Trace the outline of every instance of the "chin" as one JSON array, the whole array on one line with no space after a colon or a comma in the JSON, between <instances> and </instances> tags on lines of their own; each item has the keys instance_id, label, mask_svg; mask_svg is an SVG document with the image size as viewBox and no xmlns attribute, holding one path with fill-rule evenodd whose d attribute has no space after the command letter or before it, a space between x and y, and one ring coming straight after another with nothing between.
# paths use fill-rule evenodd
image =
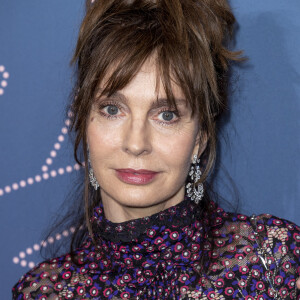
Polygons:
<instances>
[{"instance_id":1,"label":"chin","mask_svg":"<svg viewBox=\"0 0 300 300\"><path fill-rule=\"evenodd\" d=\"M124 194L120 195L119 195L115 198L117 202L124 206L140 208L144 208L153 206L158 204L165 201L163 200L165 199L159 199L157 198L157 194L152 193L148 193L144 191L141 190L139 191L126 192L126 198L124 198Z\"/></svg>"},{"instance_id":2,"label":"chin","mask_svg":"<svg viewBox=\"0 0 300 300\"><path fill-rule=\"evenodd\" d=\"M138 187L134 188L132 187L128 187L124 189L122 193L119 193L113 198L123 206L141 208L145 208L154 206L165 203L169 201L173 202L175 201L174 196L175 196L172 192L167 189L163 192L161 188L150 185L146 187ZM126 195L126 197L123 196Z\"/></svg>"}]
</instances>

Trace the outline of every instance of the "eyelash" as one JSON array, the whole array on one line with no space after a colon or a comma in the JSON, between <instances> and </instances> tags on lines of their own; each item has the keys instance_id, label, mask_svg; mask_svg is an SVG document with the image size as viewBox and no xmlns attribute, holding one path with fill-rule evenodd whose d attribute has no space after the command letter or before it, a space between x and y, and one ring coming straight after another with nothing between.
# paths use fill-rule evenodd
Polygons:
<instances>
[{"instance_id":1,"label":"eyelash","mask_svg":"<svg viewBox=\"0 0 300 300\"><path fill-rule=\"evenodd\" d=\"M121 118L118 116L110 115L102 111L105 107L110 106L114 106L121 110L122 108L119 104L118 102L106 102L99 105L99 113L106 118L110 120L112 119L116 119ZM181 116L178 110L172 110L168 108L164 108L159 111L158 114L159 115L164 112L168 112L173 113L176 117L176 119L174 121L172 120L168 122L169 121L157 121L160 125L167 126L168 126L172 125L176 123L180 120Z\"/></svg>"},{"instance_id":2,"label":"eyelash","mask_svg":"<svg viewBox=\"0 0 300 300\"><path fill-rule=\"evenodd\" d=\"M120 117L118 116L110 115L105 113L102 111L105 107L110 106L116 106L120 111L122 107L116 102L105 102L107 103L100 104L99 107L99 111L101 115L108 119L116 119Z\"/></svg>"},{"instance_id":3,"label":"eyelash","mask_svg":"<svg viewBox=\"0 0 300 300\"><path fill-rule=\"evenodd\" d=\"M172 113L176 116L175 120L167 121L163 122L165 121L158 121L158 123L164 126L172 125L178 122L179 121L181 116L180 115L178 111L179 110L173 110L166 108L167 109L163 109L159 111L158 115L159 115L164 112L168 112Z\"/></svg>"}]
</instances>

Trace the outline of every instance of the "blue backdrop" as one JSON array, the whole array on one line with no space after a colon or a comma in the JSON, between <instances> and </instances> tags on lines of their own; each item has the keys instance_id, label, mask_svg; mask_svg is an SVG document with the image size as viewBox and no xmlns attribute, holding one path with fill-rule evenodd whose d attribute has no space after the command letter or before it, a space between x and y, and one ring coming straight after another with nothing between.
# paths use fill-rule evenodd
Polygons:
<instances>
[{"instance_id":1,"label":"blue backdrop","mask_svg":"<svg viewBox=\"0 0 300 300\"><path fill-rule=\"evenodd\" d=\"M66 133L69 122L64 113L71 87L71 71L68 65L75 43L79 25L84 11L84 0L53 0L49 1L31 0L1 0L0 5L0 134L1 138L0 157L0 186L1 264L0 299L11 299L10 289L20 276L42 260L39 250L44 231L57 213L57 209L73 186L78 170L72 156L72 146ZM233 199L228 184L229 173L240 193L240 211L247 214L267 212L300 223L299 174L300 127L299 123L300 105L300 0L266 0L262 1L236 0L231 2L239 24L236 37L236 47L244 50L250 61L242 67L234 68L240 80L234 86L235 91L232 97L232 109L223 134L229 138L221 140L221 164L218 164L219 192L228 200ZM65 228L46 241L48 245L64 239L71 233L72 228Z\"/></svg>"}]
</instances>

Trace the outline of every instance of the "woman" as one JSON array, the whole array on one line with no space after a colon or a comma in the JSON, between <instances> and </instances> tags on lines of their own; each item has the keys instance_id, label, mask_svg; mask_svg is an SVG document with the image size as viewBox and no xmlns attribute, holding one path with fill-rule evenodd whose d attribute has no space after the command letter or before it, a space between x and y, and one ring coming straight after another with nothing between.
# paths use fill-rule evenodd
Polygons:
<instances>
[{"instance_id":1,"label":"woman","mask_svg":"<svg viewBox=\"0 0 300 300\"><path fill-rule=\"evenodd\" d=\"M146 0L99 0L87 5L87 12L82 24L73 61L78 67L76 93L72 105L75 140L75 159L80 162L79 150L82 146L85 165L85 220L78 223L77 237L81 244L70 253L42 263L22 277L13 289L13 299L247 299L296 299L296 280L300 271L300 229L294 224L270 215L248 216L225 212L211 200L206 179L212 171L216 154L216 122L227 107L227 72L230 61L240 60L241 53L229 51L226 47L235 20L226 1L204 0L193 1L167 0L156 1Z\"/></svg>"}]
</instances>

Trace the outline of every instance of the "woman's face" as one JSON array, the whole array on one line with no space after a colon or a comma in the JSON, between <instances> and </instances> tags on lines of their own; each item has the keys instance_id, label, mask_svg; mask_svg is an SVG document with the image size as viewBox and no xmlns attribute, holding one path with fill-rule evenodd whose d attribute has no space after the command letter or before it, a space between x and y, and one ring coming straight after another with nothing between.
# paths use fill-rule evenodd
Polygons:
<instances>
[{"instance_id":1,"label":"woman's face","mask_svg":"<svg viewBox=\"0 0 300 300\"><path fill-rule=\"evenodd\" d=\"M145 63L135 77L125 88L108 98L104 97L97 99L93 105L87 124L87 138L90 154L91 164L100 187L106 217L113 222L120 222L135 218L147 216L177 204L183 200L185 189L185 181L189 170L193 155L198 153L198 124L197 119L191 117L191 110L186 104L183 93L179 87L174 84L173 91L176 100L178 112L168 105L165 92L161 81L157 80L155 60L151 57Z\"/></svg>"}]
</instances>

